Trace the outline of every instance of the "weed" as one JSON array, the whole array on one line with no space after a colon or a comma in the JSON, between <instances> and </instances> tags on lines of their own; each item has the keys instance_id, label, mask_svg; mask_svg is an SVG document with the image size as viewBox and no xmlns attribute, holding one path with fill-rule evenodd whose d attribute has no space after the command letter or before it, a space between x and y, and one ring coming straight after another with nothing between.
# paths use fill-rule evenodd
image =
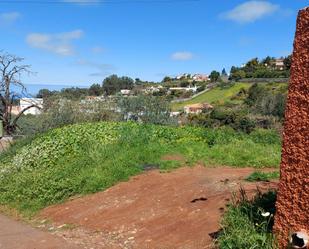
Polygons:
<instances>
[{"instance_id":1,"label":"weed","mask_svg":"<svg viewBox=\"0 0 309 249\"><path fill-rule=\"evenodd\" d=\"M260 191L251 201L243 190L241 190L240 199L235 199L226 212L222 221L222 231L220 232L217 240L220 248L223 249L246 248L251 249L259 248L272 249L277 248L275 239L272 233L272 229L274 220L276 193L272 191L262 194Z\"/></svg>"},{"instance_id":2,"label":"weed","mask_svg":"<svg viewBox=\"0 0 309 249\"><path fill-rule=\"evenodd\" d=\"M272 180L277 179L279 178L280 174L278 171L268 172L255 171L255 172L251 174L251 175L246 178L246 180L251 182L264 181L268 181Z\"/></svg>"}]
</instances>

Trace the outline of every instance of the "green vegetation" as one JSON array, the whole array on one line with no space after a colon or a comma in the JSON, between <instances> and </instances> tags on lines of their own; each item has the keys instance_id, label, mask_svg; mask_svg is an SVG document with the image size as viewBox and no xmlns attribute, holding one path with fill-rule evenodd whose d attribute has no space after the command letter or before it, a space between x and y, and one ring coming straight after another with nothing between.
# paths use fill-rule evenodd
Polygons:
<instances>
[{"instance_id":1,"label":"green vegetation","mask_svg":"<svg viewBox=\"0 0 309 249\"><path fill-rule=\"evenodd\" d=\"M118 92L122 89L132 89L134 86L134 80L130 78L125 76L121 77L119 77L116 75L112 75L104 79L103 84L103 88L104 92L108 95L116 94Z\"/></svg>"},{"instance_id":2,"label":"green vegetation","mask_svg":"<svg viewBox=\"0 0 309 249\"><path fill-rule=\"evenodd\" d=\"M236 84L231 84L231 87L217 87L194 98L188 101L177 103L173 103L172 105L172 109L175 110L180 110L186 105L205 102L213 104L214 103L218 102L223 104L223 103L227 101L234 102L240 102L236 100L231 100L231 98L237 94L242 89L250 89L248 88L252 85L251 84L245 83L234 83Z\"/></svg>"},{"instance_id":3,"label":"green vegetation","mask_svg":"<svg viewBox=\"0 0 309 249\"><path fill-rule=\"evenodd\" d=\"M251 109L253 112L268 115L276 116L282 119L284 115L286 101L287 89L287 84L276 84L278 85L272 84L255 84L248 90L248 96L245 102Z\"/></svg>"},{"instance_id":4,"label":"green vegetation","mask_svg":"<svg viewBox=\"0 0 309 249\"><path fill-rule=\"evenodd\" d=\"M218 81L220 77L220 73L214 70L215 71L212 71L210 75L209 76L209 77L212 83L213 82L217 82Z\"/></svg>"},{"instance_id":5,"label":"green vegetation","mask_svg":"<svg viewBox=\"0 0 309 249\"><path fill-rule=\"evenodd\" d=\"M232 67L230 73L230 80L239 80L243 78L288 78L290 75L291 60L291 56L284 57L278 60L273 57L268 57L261 60L257 59L259 58L254 58L249 61L242 67Z\"/></svg>"},{"instance_id":6,"label":"green vegetation","mask_svg":"<svg viewBox=\"0 0 309 249\"><path fill-rule=\"evenodd\" d=\"M123 120L129 120L142 121L143 123L160 124L166 125L168 124L173 125L171 124L177 125L177 120L170 117L170 111L169 102L165 98L161 97L147 96L143 95L139 95L133 98L129 98L120 96L117 101L117 105Z\"/></svg>"},{"instance_id":7,"label":"green vegetation","mask_svg":"<svg viewBox=\"0 0 309 249\"><path fill-rule=\"evenodd\" d=\"M279 179L280 175L281 174L277 171L269 172L265 172L257 171L253 173L248 177L247 176L246 180L251 182L264 181L268 181L276 179Z\"/></svg>"},{"instance_id":8,"label":"green vegetation","mask_svg":"<svg viewBox=\"0 0 309 249\"><path fill-rule=\"evenodd\" d=\"M15 208L25 213L32 213L48 205L63 201L74 195L96 192L107 188L120 181L127 180L130 176L140 173L149 165L157 165L161 170L166 170L181 166L179 162L168 162L160 159L167 154L180 154L184 156L187 165L193 165L198 162L208 165L226 165L238 167L251 166L258 168L278 166L280 159L280 138L275 131L257 130L248 135L228 128L214 129L209 129L190 127L174 127L150 125L144 125L128 122L124 123L110 123L102 122L71 125L49 131L32 139L27 143L23 142L17 143L6 153L0 156L0 204Z\"/></svg>"},{"instance_id":9,"label":"green vegetation","mask_svg":"<svg viewBox=\"0 0 309 249\"><path fill-rule=\"evenodd\" d=\"M79 123L93 122L104 121L120 121L120 114L115 112L110 109L114 108L115 104L107 101L103 102L97 101L84 101L84 102L65 99L57 99L46 101L45 104L45 108L43 113L39 115L22 115L18 121L18 128L17 133L28 136L32 136L39 133L45 132L50 129L57 128L67 125Z\"/></svg>"},{"instance_id":10,"label":"green vegetation","mask_svg":"<svg viewBox=\"0 0 309 249\"><path fill-rule=\"evenodd\" d=\"M79 100L84 98L87 96L96 96L109 95L118 93L121 89L131 89L138 85L147 84L148 82L141 81L140 79L136 79L135 81L129 77L125 76L119 77L116 75L111 75L104 79L102 84L96 84L98 83L93 84L88 88L79 88L77 87L65 88L60 91L51 91L47 89L42 89L38 92L37 97L42 98L45 100L52 97L64 98L72 100Z\"/></svg>"},{"instance_id":11,"label":"green vegetation","mask_svg":"<svg viewBox=\"0 0 309 249\"><path fill-rule=\"evenodd\" d=\"M242 131L248 133L252 132L255 128L270 129L276 129L280 134L282 129L282 124L284 117L286 97L287 95L288 84L284 83L262 83L258 84L256 83L247 88L241 88L238 93L231 97L229 101L225 100L223 103L217 102L214 103L214 108L210 110L205 110L201 113L197 114L191 114L187 116L187 122L192 125L196 125L210 128L214 128L224 126L229 126L238 131ZM230 84L222 82L220 86L207 93L210 94L215 90L222 89L226 90L233 88Z\"/></svg>"},{"instance_id":12,"label":"green vegetation","mask_svg":"<svg viewBox=\"0 0 309 249\"><path fill-rule=\"evenodd\" d=\"M253 249L257 248L270 249L278 248L276 245L275 239L272 233L272 229L274 220L276 193L274 192L269 192L265 194L258 193L258 194L251 202L247 197L243 191L241 191L241 200L233 203L226 212L222 221L222 230L218 238L218 244L220 249L229 249L240 248Z\"/></svg>"}]
</instances>

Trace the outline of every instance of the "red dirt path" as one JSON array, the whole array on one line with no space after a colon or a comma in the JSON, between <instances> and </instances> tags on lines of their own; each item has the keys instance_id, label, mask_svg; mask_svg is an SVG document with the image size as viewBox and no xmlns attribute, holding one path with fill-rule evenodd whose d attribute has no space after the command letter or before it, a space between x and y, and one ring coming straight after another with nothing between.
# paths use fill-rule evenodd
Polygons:
<instances>
[{"instance_id":1,"label":"red dirt path","mask_svg":"<svg viewBox=\"0 0 309 249\"><path fill-rule=\"evenodd\" d=\"M9 218L5 216L0 214L0 249L61 249L82 249L72 243L69 243L63 239L52 235L48 233L32 227L31 226Z\"/></svg>"},{"instance_id":2,"label":"red dirt path","mask_svg":"<svg viewBox=\"0 0 309 249\"><path fill-rule=\"evenodd\" d=\"M184 167L169 173L161 173L157 170L133 177L130 181L121 183L103 192L72 200L60 205L49 207L41 212L40 219L51 219L57 226L65 224L73 224L75 228L57 231L55 233L79 244L84 248L105 248L112 249L116 248L153 249L188 249L211 248L213 243L210 234L217 232L220 228L219 223L222 214L231 197L231 193L237 191L242 185L250 194L255 192L257 184L253 183L248 183L242 180L255 170L248 168L241 169L231 168L207 168L198 166L193 168ZM257 185L263 190L276 187L277 183L272 182L268 183L264 182Z\"/></svg>"}]
</instances>

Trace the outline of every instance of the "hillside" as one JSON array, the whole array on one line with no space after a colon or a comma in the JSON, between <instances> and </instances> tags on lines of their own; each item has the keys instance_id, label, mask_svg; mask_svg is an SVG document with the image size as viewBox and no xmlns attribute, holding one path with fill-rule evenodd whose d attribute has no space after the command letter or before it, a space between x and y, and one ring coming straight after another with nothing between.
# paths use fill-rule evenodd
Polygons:
<instances>
[{"instance_id":1,"label":"hillside","mask_svg":"<svg viewBox=\"0 0 309 249\"><path fill-rule=\"evenodd\" d=\"M216 87L207 92L196 97L190 100L178 103L173 103L172 106L172 110L176 111L178 110L182 110L185 105L200 103L206 102L211 104L218 101L223 102L228 101L242 89L242 88L247 89L252 85L248 83L235 83L233 86L228 88L224 88Z\"/></svg>"},{"instance_id":2,"label":"hillside","mask_svg":"<svg viewBox=\"0 0 309 249\"><path fill-rule=\"evenodd\" d=\"M16 208L21 211L32 213L46 206L63 201L74 195L98 192L145 170L157 168L164 170L170 170L185 165L194 165L198 162L205 165L223 165L237 167L251 166L256 168L278 166L280 159L280 138L275 131L267 130L257 130L249 134L240 133L227 128L217 129L208 129L189 127L174 127L150 125L144 125L133 123L101 123L78 124L52 130L27 142L18 143L0 157L0 205L6 205ZM177 155L181 160L166 160L161 159L167 155Z\"/></svg>"}]
</instances>

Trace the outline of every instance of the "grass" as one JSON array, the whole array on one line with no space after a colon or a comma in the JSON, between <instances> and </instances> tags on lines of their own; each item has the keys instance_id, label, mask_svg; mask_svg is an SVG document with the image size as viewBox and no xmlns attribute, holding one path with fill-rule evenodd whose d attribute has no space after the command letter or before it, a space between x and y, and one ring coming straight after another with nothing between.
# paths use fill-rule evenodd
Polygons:
<instances>
[{"instance_id":1,"label":"grass","mask_svg":"<svg viewBox=\"0 0 309 249\"><path fill-rule=\"evenodd\" d=\"M279 179L280 175L279 171L267 172L256 171L246 178L246 180L250 182L268 181L272 180Z\"/></svg>"},{"instance_id":2,"label":"grass","mask_svg":"<svg viewBox=\"0 0 309 249\"><path fill-rule=\"evenodd\" d=\"M275 131L258 130L250 134L239 133L227 128L217 129L206 129L191 127L173 127L149 125L141 125L134 123L104 123L81 124L69 126L47 132L27 142L22 142L18 144L5 154L0 156L0 205L5 205L11 208L15 208L24 214L30 215L47 206L64 201L73 196L97 192L105 189L121 181L127 181L129 177L143 172L145 165L153 165L164 171L168 171L184 165L177 161L166 161L160 159L165 155L169 154L182 155L184 159L184 163L188 165L195 165L198 161L208 165L222 165L238 167L252 166L257 168L272 167L278 167L280 160L280 151L281 145L280 138Z\"/></svg>"},{"instance_id":3,"label":"grass","mask_svg":"<svg viewBox=\"0 0 309 249\"><path fill-rule=\"evenodd\" d=\"M264 194L259 193L250 201L243 190L241 192L241 198L239 201L235 201L229 207L222 220L222 230L219 234L217 241L220 249L232 249L236 248L257 249L257 248L270 249L278 248L276 245L276 241L272 233L272 229L274 220L276 193L272 191Z\"/></svg>"},{"instance_id":4,"label":"grass","mask_svg":"<svg viewBox=\"0 0 309 249\"><path fill-rule=\"evenodd\" d=\"M217 87L198 96L190 100L178 103L173 103L172 106L172 110L176 111L177 110L181 110L186 105L200 103L206 102L211 104L216 102L220 102L224 103L226 101L231 101L230 99L239 92L241 88L250 89L248 88L252 85L248 83L235 83L234 85L228 88L223 88Z\"/></svg>"}]
</instances>

